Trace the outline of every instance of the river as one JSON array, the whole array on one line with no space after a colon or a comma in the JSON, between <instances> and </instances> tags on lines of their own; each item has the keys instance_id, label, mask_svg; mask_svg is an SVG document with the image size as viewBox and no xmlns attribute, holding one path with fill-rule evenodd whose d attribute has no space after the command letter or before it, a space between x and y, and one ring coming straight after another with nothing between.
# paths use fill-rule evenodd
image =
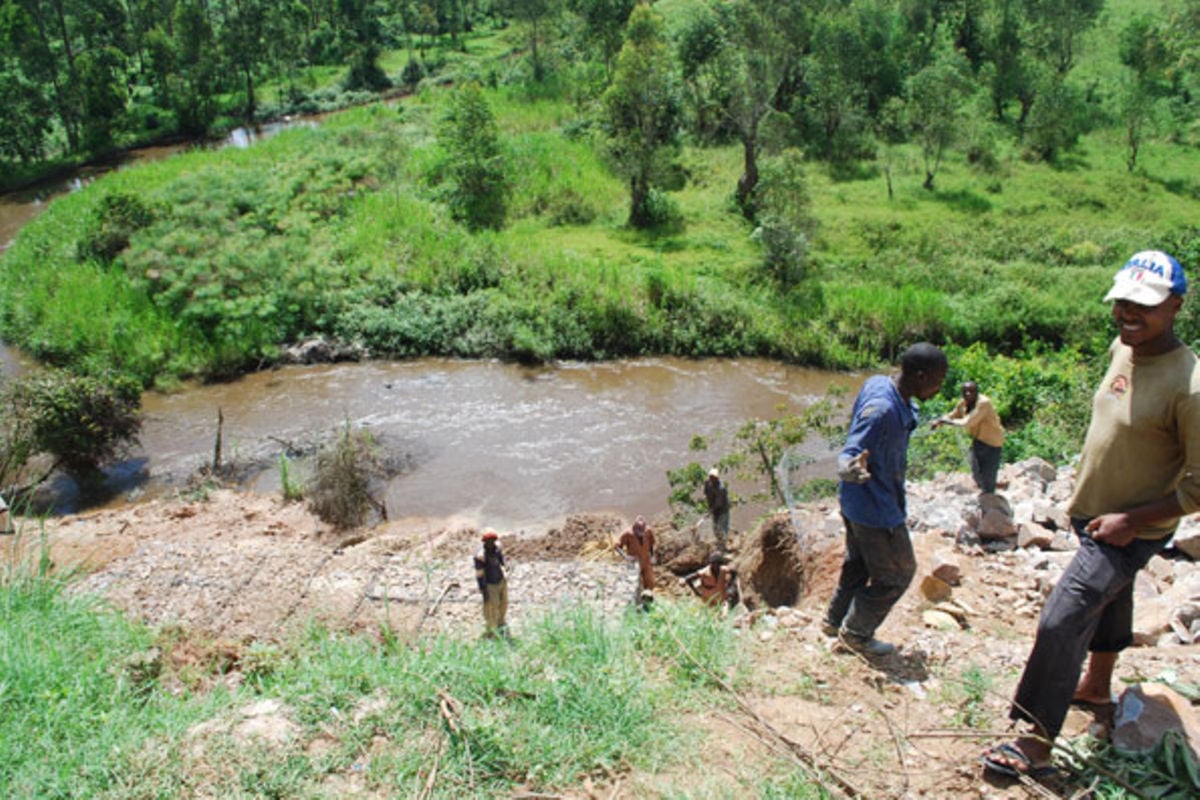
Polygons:
<instances>
[{"instance_id":1,"label":"river","mask_svg":"<svg viewBox=\"0 0 1200 800\"><path fill-rule=\"evenodd\" d=\"M828 373L759 360L691 360L657 358L597 363L564 363L536 369L498 362L431 359L314 366L292 366L248 375L234 382L192 387L174 394L146 394L142 465L152 487L173 484L212 458L219 408L222 414L225 459L248 459L272 465L249 479L252 486L270 492L280 487L276 458L289 445L298 449L335 434L346 425L372 433L382 456L403 467L385 488L390 517L452 517L513 530L559 522L570 513L608 510L627 515L655 515L667 510L667 470L694 460L706 465L724 452L698 453L688 451L693 435L708 436L714 445L729 442L726 435L747 419L777 417L780 403L795 412L826 392L832 382L855 392L863 377ZM813 474L833 475L824 444L814 441L810 453L824 460ZM734 516L735 527L762 510L746 508Z\"/></svg>"},{"instance_id":2,"label":"river","mask_svg":"<svg viewBox=\"0 0 1200 800\"><path fill-rule=\"evenodd\" d=\"M570 513L609 510L626 515L657 515L667 510L667 471L694 460L707 464L723 452L695 453L688 450L693 435L707 436L720 448L730 432L747 419L774 417L779 403L796 412L836 383L856 391L863 378L800 368L759 360L687 360L663 358L601 363L561 363L541 369L494 362L421 359L412 361L285 367L249 375L229 383L188 387L173 394L147 393L143 399L145 424L138 451L111 471L112 503L185 489L187 477L212 459L219 408L224 416L224 460L259 465L244 475L252 489L279 490L278 455L290 446L306 452L346 424L372 432L381 455L401 468L384 488L390 517L462 517L465 522L515 529L556 524ZM55 196L81 188L107 169L86 169L68 179L0 197L0 254L19 230ZM243 147L294 124L317 124L306 119L235 131L217 146ZM171 156L191 144L131 150L116 168ZM58 480L52 505L57 512L79 510L81 502L70 481ZM11 374L23 367L17 354L0 347L0 368ZM745 525L762 509L742 508L734 512L734 526ZM812 456L826 458L813 475L832 473L821 443L812 443ZM302 456L294 467L302 473L307 467ZM751 488L734 482L734 492Z\"/></svg>"}]
</instances>

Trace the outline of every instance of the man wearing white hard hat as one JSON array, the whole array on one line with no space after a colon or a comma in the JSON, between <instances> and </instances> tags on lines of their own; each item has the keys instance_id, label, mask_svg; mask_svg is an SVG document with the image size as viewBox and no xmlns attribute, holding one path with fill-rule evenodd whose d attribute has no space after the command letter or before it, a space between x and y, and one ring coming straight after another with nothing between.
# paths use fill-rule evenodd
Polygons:
<instances>
[{"instance_id":1,"label":"man wearing white hard hat","mask_svg":"<svg viewBox=\"0 0 1200 800\"><path fill-rule=\"evenodd\" d=\"M1188 286L1179 261L1158 250L1137 252L1116 275L1104 301L1111 303L1118 334L1111 346L1109 367L1093 399L1092 415L1081 456L1075 490L1068 511L1081 544L1043 607L1035 641L1013 700L1010 717L1030 726L1013 741L995 746L983 756L983 765L990 771L1013 776L1034 776L1052 769L1051 750L1071 703L1094 707L1112 703L1111 684L1119 653L1132 642L1133 585L1137 572L1168 543L1181 517L1200 510L1200 369L1196 355L1177 338L1173 327ZM1084 658L1089 653L1087 667L1080 679Z\"/></svg>"}]
</instances>

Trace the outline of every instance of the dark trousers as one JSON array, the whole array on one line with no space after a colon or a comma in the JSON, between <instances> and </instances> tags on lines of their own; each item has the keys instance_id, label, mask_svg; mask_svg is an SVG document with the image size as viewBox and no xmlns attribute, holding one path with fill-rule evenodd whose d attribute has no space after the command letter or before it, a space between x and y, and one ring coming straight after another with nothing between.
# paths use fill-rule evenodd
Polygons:
<instances>
[{"instance_id":1,"label":"dark trousers","mask_svg":"<svg viewBox=\"0 0 1200 800\"><path fill-rule=\"evenodd\" d=\"M875 528L855 523L843 516L846 532L846 551L837 588L826 612L826 623L841 628L846 634L863 639L870 639L909 585L916 571L916 564L908 529L904 524L893 528Z\"/></svg>"},{"instance_id":2,"label":"dark trousers","mask_svg":"<svg viewBox=\"0 0 1200 800\"><path fill-rule=\"evenodd\" d=\"M1120 652L1132 642L1133 586L1135 575L1151 558L1165 547L1170 537L1157 540L1136 539L1124 548L1094 541L1084 530L1087 520L1071 519L1080 540L1080 547L1048 598L1041 614L1034 644L1018 686L1010 712L1010 718L1034 723L1052 740L1060 731L1078 682L1086 652Z\"/></svg>"},{"instance_id":3,"label":"dark trousers","mask_svg":"<svg viewBox=\"0 0 1200 800\"><path fill-rule=\"evenodd\" d=\"M969 458L972 475L974 480L981 492L990 493L995 493L997 481L997 476L1001 461L1002 447L991 446L977 439L973 439Z\"/></svg>"}]
</instances>

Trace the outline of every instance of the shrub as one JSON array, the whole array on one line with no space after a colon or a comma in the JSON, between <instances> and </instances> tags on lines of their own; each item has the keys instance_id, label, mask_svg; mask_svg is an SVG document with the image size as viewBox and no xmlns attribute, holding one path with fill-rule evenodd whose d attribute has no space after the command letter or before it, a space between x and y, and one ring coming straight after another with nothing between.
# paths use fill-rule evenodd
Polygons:
<instances>
[{"instance_id":1,"label":"shrub","mask_svg":"<svg viewBox=\"0 0 1200 800\"><path fill-rule=\"evenodd\" d=\"M340 529L350 529L362 524L371 508L376 505L370 493L370 482L378 466L369 434L352 432L348 423L335 441L322 447L316 458L314 472L308 486L309 506L320 519Z\"/></svg>"},{"instance_id":2,"label":"shrub","mask_svg":"<svg viewBox=\"0 0 1200 800\"><path fill-rule=\"evenodd\" d=\"M788 149L777 158L764 163L763 176L756 196L757 216L760 225L755 234L764 248L764 264L768 274L786 290L803 279L811 237L816 228L816 220L811 211L811 203L803 168L803 156L798 150Z\"/></svg>"},{"instance_id":3,"label":"shrub","mask_svg":"<svg viewBox=\"0 0 1200 800\"><path fill-rule=\"evenodd\" d=\"M28 430L29 444L16 446L50 454L55 460L55 464L80 480L92 478L102 465L123 454L129 445L136 442L141 428L140 404L140 386L129 378L77 376L63 371L47 371L23 379L11 387L6 398L6 416L11 414L18 429Z\"/></svg>"},{"instance_id":4,"label":"shrub","mask_svg":"<svg viewBox=\"0 0 1200 800\"><path fill-rule=\"evenodd\" d=\"M454 218L465 223L471 229L502 229L506 217L509 186L505 171L505 164L495 119L478 84L466 84L454 94L450 109L442 123L439 139L447 151L449 161L446 171L451 180L447 200Z\"/></svg>"},{"instance_id":5,"label":"shrub","mask_svg":"<svg viewBox=\"0 0 1200 800\"><path fill-rule=\"evenodd\" d=\"M126 192L114 192L104 196L99 202L94 212L92 222L77 247L78 258L82 260L93 258L103 263L110 263L129 245L131 234L150 225L155 220L155 213L149 205L136 195Z\"/></svg>"}]
</instances>

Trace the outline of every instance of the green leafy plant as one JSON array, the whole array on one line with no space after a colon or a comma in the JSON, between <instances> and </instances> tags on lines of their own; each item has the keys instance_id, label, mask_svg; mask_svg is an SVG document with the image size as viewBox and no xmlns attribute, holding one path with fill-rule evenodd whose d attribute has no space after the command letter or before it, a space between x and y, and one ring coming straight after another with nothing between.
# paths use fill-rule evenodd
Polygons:
<instances>
[{"instance_id":1,"label":"green leafy plant","mask_svg":"<svg viewBox=\"0 0 1200 800\"><path fill-rule=\"evenodd\" d=\"M40 451L53 457L55 467L60 467L79 480L94 479L101 466L122 455L131 444L136 443L141 428L140 387L129 378L79 376L64 371L50 370L37 372L10 385L4 394L4 416L8 439L2 446L6 453L10 472L24 465L22 459Z\"/></svg>"},{"instance_id":2,"label":"green leafy plant","mask_svg":"<svg viewBox=\"0 0 1200 800\"><path fill-rule=\"evenodd\" d=\"M779 416L765 420L749 419L734 431L717 432L712 438L726 451L714 461L719 468L733 471L741 478L751 482L756 488L746 497L731 497L732 503L759 502L786 503L783 487L779 483L778 468L785 451L815 435L828 442L836 442L843 435L844 425L834 419L840 408L844 390L834 385L825 397L810 404L799 413L787 413L787 406L778 406ZM688 517L705 510L706 506L701 490L708 468L696 461L666 472L671 490L669 499L677 524L686 524ZM708 437L696 435L688 446L694 452L705 452L714 446Z\"/></svg>"},{"instance_id":3,"label":"green leafy plant","mask_svg":"<svg viewBox=\"0 0 1200 800\"><path fill-rule=\"evenodd\" d=\"M292 474L291 462L286 453L281 453L278 460L279 473L281 489L284 500L288 502L300 501L304 495L303 483L296 480Z\"/></svg>"}]
</instances>

